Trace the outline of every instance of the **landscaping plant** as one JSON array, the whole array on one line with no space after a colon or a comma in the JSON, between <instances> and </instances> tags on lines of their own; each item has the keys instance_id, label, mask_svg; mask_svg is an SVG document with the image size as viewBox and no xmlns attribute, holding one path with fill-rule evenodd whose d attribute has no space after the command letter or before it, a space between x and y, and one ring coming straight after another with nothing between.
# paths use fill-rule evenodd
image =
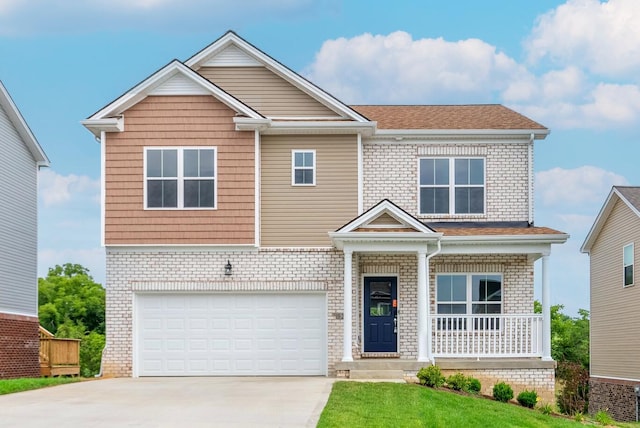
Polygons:
<instances>
[{"instance_id":1,"label":"landscaping plant","mask_svg":"<svg viewBox=\"0 0 640 428\"><path fill-rule=\"evenodd\" d=\"M451 389L459 391L462 390L466 391L468 384L468 380L466 376L459 372L448 377L446 383Z\"/></svg>"},{"instance_id":2,"label":"landscaping plant","mask_svg":"<svg viewBox=\"0 0 640 428\"><path fill-rule=\"evenodd\" d=\"M479 394L481 390L481 383L477 378L471 377L467 378L468 382L467 387L468 388L468 392L475 394Z\"/></svg>"},{"instance_id":3,"label":"landscaping plant","mask_svg":"<svg viewBox=\"0 0 640 428\"><path fill-rule=\"evenodd\" d=\"M583 367L580 363L570 362L558 362L558 367L556 371L557 378L563 381L564 386L557 398L558 407L561 413L572 415L579 413L583 414L587 412L588 404L588 387L589 375L588 370Z\"/></svg>"},{"instance_id":4,"label":"landscaping plant","mask_svg":"<svg viewBox=\"0 0 640 428\"><path fill-rule=\"evenodd\" d=\"M517 395L517 400L522 406L527 407L533 409L538 401L538 396L536 392L532 391L524 390Z\"/></svg>"},{"instance_id":5,"label":"landscaping plant","mask_svg":"<svg viewBox=\"0 0 640 428\"><path fill-rule=\"evenodd\" d=\"M441 372L440 368L436 365L432 365L430 366L421 368L417 374L420 384L435 388L438 388L445 384L445 379Z\"/></svg>"},{"instance_id":6,"label":"landscaping plant","mask_svg":"<svg viewBox=\"0 0 640 428\"><path fill-rule=\"evenodd\" d=\"M504 382L500 382L493 386L493 397L498 401L503 402L507 402L513 398L514 394L511 386Z\"/></svg>"}]
</instances>

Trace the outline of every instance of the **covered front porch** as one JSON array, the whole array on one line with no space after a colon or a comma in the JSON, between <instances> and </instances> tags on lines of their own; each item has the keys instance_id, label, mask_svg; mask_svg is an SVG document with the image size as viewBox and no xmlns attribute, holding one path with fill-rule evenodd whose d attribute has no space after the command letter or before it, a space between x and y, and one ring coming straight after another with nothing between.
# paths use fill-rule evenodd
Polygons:
<instances>
[{"instance_id":1,"label":"covered front porch","mask_svg":"<svg viewBox=\"0 0 640 428\"><path fill-rule=\"evenodd\" d=\"M550 236L546 233L494 234L490 236L448 234L448 230L429 227L388 201L383 201L331 235L334 245L344 254L342 358L334 364L338 375L349 377L355 372L373 367L385 367L410 376L420 368L430 364L470 367L486 370L517 365L523 371L533 367L552 368L550 325L550 287L548 265L551 244L566 240L566 236ZM438 282L450 279L454 281L468 281L467 296L461 304L453 297L442 298L444 287ZM542 314L533 313L533 265L539 259L541 264ZM492 281L498 283L496 290L490 295ZM386 344L378 345L381 336L387 336ZM480 291L485 297L474 296Z\"/></svg>"}]
</instances>

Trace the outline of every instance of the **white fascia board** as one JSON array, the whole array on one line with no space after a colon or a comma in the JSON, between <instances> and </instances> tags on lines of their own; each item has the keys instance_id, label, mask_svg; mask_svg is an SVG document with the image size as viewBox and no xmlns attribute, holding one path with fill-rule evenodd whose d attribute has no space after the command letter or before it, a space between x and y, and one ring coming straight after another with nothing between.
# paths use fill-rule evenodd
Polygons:
<instances>
[{"instance_id":1,"label":"white fascia board","mask_svg":"<svg viewBox=\"0 0 640 428\"><path fill-rule=\"evenodd\" d=\"M186 66L193 68L197 68L202 63L231 44L234 44L248 55L254 58L265 65L270 70L311 96L335 111L339 112L346 117L358 122L370 122L366 118L355 111L334 97L272 58L234 33L229 31L217 41L194 56L185 62Z\"/></svg>"},{"instance_id":2,"label":"white fascia board","mask_svg":"<svg viewBox=\"0 0 640 428\"><path fill-rule=\"evenodd\" d=\"M533 133L535 139L544 139L551 132L547 129L538 129L534 130L528 129L511 129L507 130L499 129L480 129L476 130L458 129L378 129L372 138L413 139L421 138L426 139L442 139L481 138L485 139L492 138L507 139L511 138L522 139L529 139Z\"/></svg>"},{"instance_id":3,"label":"white fascia board","mask_svg":"<svg viewBox=\"0 0 640 428\"><path fill-rule=\"evenodd\" d=\"M377 122L361 122L339 121L272 121L270 127L263 133L272 135L293 133L313 133L320 134L325 133L329 134L333 133L348 134L360 134L364 136L371 136L374 134Z\"/></svg>"},{"instance_id":4,"label":"white fascia board","mask_svg":"<svg viewBox=\"0 0 640 428\"><path fill-rule=\"evenodd\" d=\"M124 129L124 117L114 117L112 118L99 119L89 120L89 119L79 122L84 126L97 137L100 137L102 131L107 132L122 132Z\"/></svg>"},{"instance_id":5,"label":"white fascia board","mask_svg":"<svg viewBox=\"0 0 640 428\"><path fill-rule=\"evenodd\" d=\"M2 82L0 80L0 105L6 113L23 141L26 145L32 155L38 166L49 166L50 162L46 154L40 145L11 97Z\"/></svg>"},{"instance_id":6,"label":"white fascia board","mask_svg":"<svg viewBox=\"0 0 640 428\"><path fill-rule=\"evenodd\" d=\"M397 220L410 226L419 231L418 233L423 233L433 234L434 232L428 227L411 216L403 212L391 203L385 200L344 226L340 228L338 232L332 232L335 233L339 233L343 235L352 231L374 219L378 216L386 212ZM358 232L358 235L362 235L365 232ZM407 235L407 232L401 233L399 234Z\"/></svg>"},{"instance_id":7,"label":"white fascia board","mask_svg":"<svg viewBox=\"0 0 640 428\"><path fill-rule=\"evenodd\" d=\"M335 245L339 250L356 252L361 253L375 253L379 254L390 253L416 253L420 251L425 251L431 246L436 246L436 240L407 241L397 240L395 241L367 241L363 242L359 241L352 241L344 242L339 246Z\"/></svg>"},{"instance_id":8,"label":"white fascia board","mask_svg":"<svg viewBox=\"0 0 640 428\"><path fill-rule=\"evenodd\" d=\"M335 247L339 249L350 248L356 251L378 252L383 251L414 251L418 248L423 248L429 242L435 242L441 238L443 234L437 233L433 233L427 234L420 232L329 232L329 235Z\"/></svg>"},{"instance_id":9,"label":"white fascia board","mask_svg":"<svg viewBox=\"0 0 640 428\"><path fill-rule=\"evenodd\" d=\"M145 253L184 252L235 252L242 251L257 252L258 248L253 244L222 244L218 245L206 244L170 244L166 245L150 244L127 244L105 245L106 252L129 253Z\"/></svg>"},{"instance_id":10,"label":"white fascia board","mask_svg":"<svg viewBox=\"0 0 640 428\"><path fill-rule=\"evenodd\" d=\"M178 61L176 59L137 85L132 89L87 119L82 123L87 127L92 126L96 127L96 120L100 120L120 115L124 111L142 100L152 91L175 75L180 73L191 80L196 84L201 86L213 96L233 110L248 117L256 119L265 118L263 116L251 108L195 72Z\"/></svg>"},{"instance_id":11,"label":"white fascia board","mask_svg":"<svg viewBox=\"0 0 640 428\"><path fill-rule=\"evenodd\" d=\"M258 118L258 119L247 117L240 117L238 116L233 118L233 120L236 126L236 130L241 131L253 131L257 130L259 131L263 131L269 128L272 123L271 119L267 118Z\"/></svg>"},{"instance_id":12,"label":"white fascia board","mask_svg":"<svg viewBox=\"0 0 640 428\"><path fill-rule=\"evenodd\" d=\"M513 242L509 243L487 242L483 243L479 242L462 242L452 243L442 239L442 245L441 254L447 255L474 254L517 254L540 255L549 255L551 251L551 243L519 243Z\"/></svg>"}]
</instances>

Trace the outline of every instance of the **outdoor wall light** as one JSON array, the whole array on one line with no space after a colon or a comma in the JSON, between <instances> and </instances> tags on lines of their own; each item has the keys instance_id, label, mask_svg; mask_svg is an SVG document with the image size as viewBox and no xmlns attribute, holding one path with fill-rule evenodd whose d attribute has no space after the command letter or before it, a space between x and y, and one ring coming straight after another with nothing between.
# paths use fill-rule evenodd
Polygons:
<instances>
[{"instance_id":1,"label":"outdoor wall light","mask_svg":"<svg viewBox=\"0 0 640 428\"><path fill-rule=\"evenodd\" d=\"M224 268L225 268L225 275L228 276L232 275L232 266L229 260L228 259L227 263Z\"/></svg>"}]
</instances>

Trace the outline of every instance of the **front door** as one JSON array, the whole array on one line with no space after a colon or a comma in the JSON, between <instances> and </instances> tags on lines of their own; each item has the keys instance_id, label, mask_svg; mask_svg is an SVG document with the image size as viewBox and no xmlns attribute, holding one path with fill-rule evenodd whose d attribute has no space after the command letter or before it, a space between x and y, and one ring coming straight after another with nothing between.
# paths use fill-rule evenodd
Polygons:
<instances>
[{"instance_id":1,"label":"front door","mask_svg":"<svg viewBox=\"0 0 640 428\"><path fill-rule=\"evenodd\" d=\"M392 353L397 352L397 277L365 277L364 282L364 352L377 352Z\"/></svg>"}]
</instances>

